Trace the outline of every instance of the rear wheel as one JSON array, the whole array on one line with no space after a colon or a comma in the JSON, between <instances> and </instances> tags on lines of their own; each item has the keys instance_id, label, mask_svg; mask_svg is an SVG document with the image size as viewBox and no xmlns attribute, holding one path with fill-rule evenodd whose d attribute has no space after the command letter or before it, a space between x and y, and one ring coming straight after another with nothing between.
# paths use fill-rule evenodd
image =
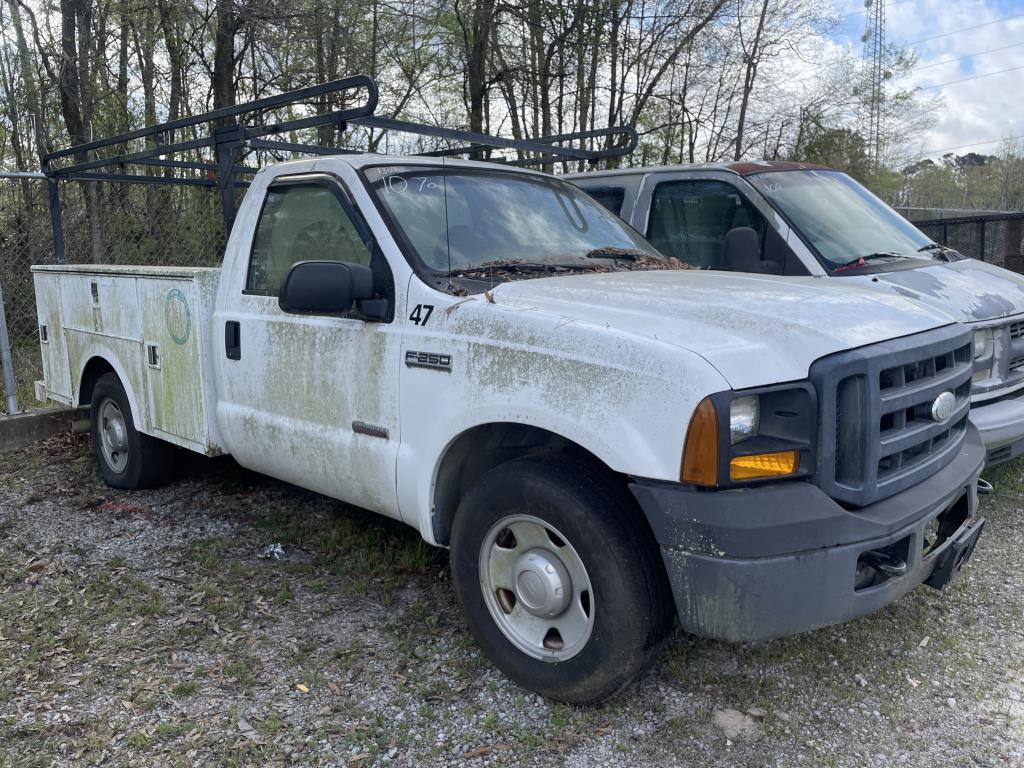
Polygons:
<instances>
[{"instance_id":1,"label":"rear wheel","mask_svg":"<svg viewBox=\"0 0 1024 768\"><path fill-rule=\"evenodd\" d=\"M92 441L93 449L102 478L107 485L115 488L131 490L156 486L166 482L172 470L173 449L168 443L137 432L126 392L117 375L109 373L99 378L94 388L91 403Z\"/></svg>"},{"instance_id":2,"label":"rear wheel","mask_svg":"<svg viewBox=\"0 0 1024 768\"><path fill-rule=\"evenodd\" d=\"M567 456L513 460L486 473L465 496L455 516L451 546L452 580L473 635L494 664L513 680L543 695L574 703L594 703L617 693L643 669L671 625L672 615L669 591L656 546L640 510L622 484L600 468Z\"/></svg>"}]
</instances>

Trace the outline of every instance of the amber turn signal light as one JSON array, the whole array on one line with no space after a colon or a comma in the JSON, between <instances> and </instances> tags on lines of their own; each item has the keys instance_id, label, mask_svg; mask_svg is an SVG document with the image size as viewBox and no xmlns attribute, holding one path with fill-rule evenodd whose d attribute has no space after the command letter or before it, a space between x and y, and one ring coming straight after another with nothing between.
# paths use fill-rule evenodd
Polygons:
<instances>
[{"instance_id":1,"label":"amber turn signal light","mask_svg":"<svg viewBox=\"0 0 1024 768\"><path fill-rule=\"evenodd\" d=\"M684 446L680 477L680 482L708 486L716 486L718 479L718 419L716 409L710 398L706 398L697 406L689 425Z\"/></svg>"},{"instance_id":2,"label":"amber turn signal light","mask_svg":"<svg viewBox=\"0 0 1024 768\"><path fill-rule=\"evenodd\" d=\"M732 458L730 464L730 479L734 481L772 477L778 477L793 474L799 469L799 451L787 451L740 456Z\"/></svg>"}]
</instances>

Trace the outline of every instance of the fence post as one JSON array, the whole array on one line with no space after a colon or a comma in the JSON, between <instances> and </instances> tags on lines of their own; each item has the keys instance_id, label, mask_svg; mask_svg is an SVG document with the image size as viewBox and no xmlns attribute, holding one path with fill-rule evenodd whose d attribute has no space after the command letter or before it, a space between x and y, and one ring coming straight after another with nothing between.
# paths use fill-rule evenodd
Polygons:
<instances>
[{"instance_id":1,"label":"fence post","mask_svg":"<svg viewBox=\"0 0 1024 768\"><path fill-rule=\"evenodd\" d=\"M1021 252L1022 236L1022 217L1007 218L1004 258L1004 264L1006 268L1019 273L1024 272L1024 256Z\"/></svg>"},{"instance_id":2,"label":"fence post","mask_svg":"<svg viewBox=\"0 0 1024 768\"><path fill-rule=\"evenodd\" d=\"M986 221L982 219L978 221L979 231L979 259L982 261L987 261L985 248L986 244L985 240L986 230Z\"/></svg>"},{"instance_id":3,"label":"fence post","mask_svg":"<svg viewBox=\"0 0 1024 768\"><path fill-rule=\"evenodd\" d=\"M59 181L53 177L47 177L48 189L48 199L51 217L51 226L53 239L55 264L65 264L65 245L62 220L61 202L59 191Z\"/></svg>"},{"instance_id":4,"label":"fence post","mask_svg":"<svg viewBox=\"0 0 1024 768\"><path fill-rule=\"evenodd\" d=\"M17 401L17 392L14 374L10 342L6 319L6 313L3 300L2 285L0 285L0 366L3 370L3 380L8 406L8 412L11 416L20 412Z\"/></svg>"}]
</instances>

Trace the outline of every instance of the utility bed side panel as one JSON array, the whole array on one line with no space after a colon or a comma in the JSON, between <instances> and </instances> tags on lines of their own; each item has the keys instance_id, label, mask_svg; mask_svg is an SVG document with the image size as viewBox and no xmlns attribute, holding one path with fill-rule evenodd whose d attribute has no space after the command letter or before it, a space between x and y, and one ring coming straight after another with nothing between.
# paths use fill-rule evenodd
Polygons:
<instances>
[{"instance_id":1,"label":"utility bed side panel","mask_svg":"<svg viewBox=\"0 0 1024 768\"><path fill-rule=\"evenodd\" d=\"M101 357L109 362L124 382L139 431L210 456L223 452L213 419L212 364L207 347L219 270L192 268L117 267L82 265L34 267L40 317L55 325L50 335L50 349L43 351L48 396L73 404L77 402L82 374L91 359ZM66 389L51 375L65 369L70 383Z\"/></svg>"}]
</instances>

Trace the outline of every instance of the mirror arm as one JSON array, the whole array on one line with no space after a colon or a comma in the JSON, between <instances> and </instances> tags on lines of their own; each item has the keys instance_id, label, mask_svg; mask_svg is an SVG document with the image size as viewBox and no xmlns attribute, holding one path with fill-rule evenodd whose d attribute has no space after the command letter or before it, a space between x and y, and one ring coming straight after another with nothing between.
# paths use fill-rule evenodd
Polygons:
<instances>
[{"instance_id":1,"label":"mirror arm","mask_svg":"<svg viewBox=\"0 0 1024 768\"><path fill-rule=\"evenodd\" d=\"M379 298L377 299L367 299L357 300L356 304L358 311L365 319L375 321L387 321L389 310L389 303L387 299Z\"/></svg>"}]
</instances>

